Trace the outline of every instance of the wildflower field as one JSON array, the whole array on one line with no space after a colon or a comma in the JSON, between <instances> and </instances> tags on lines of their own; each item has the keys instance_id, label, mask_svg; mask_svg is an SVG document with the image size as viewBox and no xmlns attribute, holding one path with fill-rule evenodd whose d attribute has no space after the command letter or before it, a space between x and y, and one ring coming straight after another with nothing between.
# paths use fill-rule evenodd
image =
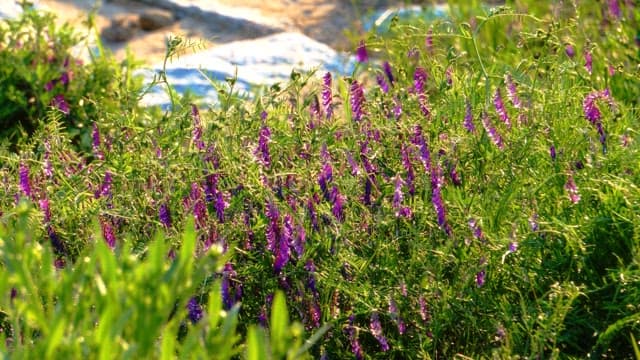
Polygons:
<instances>
[{"instance_id":1,"label":"wildflower field","mask_svg":"<svg viewBox=\"0 0 640 360\"><path fill-rule=\"evenodd\" d=\"M196 98L175 94L161 71L154 80L172 95L170 109L141 107L137 102L148 89L135 74L135 59L117 62L101 49L89 63L74 59L70 47L83 43L86 31L55 27L51 16L32 11L0 25L0 352L7 358L249 358L398 359L536 358L640 358L640 5L630 0L514 1L491 8L476 1L450 2L449 17L432 22L392 20L388 29L359 34L354 40L355 71L349 75L292 72L290 82L257 88L250 96L234 91L234 79L212 83L220 95L217 104L199 104ZM186 39L168 40L167 58L185 47Z\"/></svg>"}]
</instances>

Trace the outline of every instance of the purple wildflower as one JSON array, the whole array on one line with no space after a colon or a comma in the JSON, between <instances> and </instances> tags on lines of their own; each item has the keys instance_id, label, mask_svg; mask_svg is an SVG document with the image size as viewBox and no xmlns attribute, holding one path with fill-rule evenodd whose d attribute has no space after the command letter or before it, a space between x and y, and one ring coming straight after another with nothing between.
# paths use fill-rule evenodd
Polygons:
<instances>
[{"instance_id":1,"label":"purple wildflower","mask_svg":"<svg viewBox=\"0 0 640 360\"><path fill-rule=\"evenodd\" d=\"M20 189L23 195L31 198L33 194L30 180L29 169L25 163L21 161L19 169L19 181Z\"/></svg>"},{"instance_id":2,"label":"purple wildflower","mask_svg":"<svg viewBox=\"0 0 640 360\"><path fill-rule=\"evenodd\" d=\"M510 74L505 74L505 81L507 89L508 96L510 100L515 108L519 109L523 107L523 103L522 102L518 96L516 86Z\"/></svg>"},{"instance_id":3,"label":"purple wildflower","mask_svg":"<svg viewBox=\"0 0 640 360\"><path fill-rule=\"evenodd\" d=\"M382 352L385 352L389 350L389 346L387 340L382 333L382 329L378 314L377 312L373 312L371 316L370 329L373 336L377 339L380 344Z\"/></svg>"},{"instance_id":4,"label":"purple wildflower","mask_svg":"<svg viewBox=\"0 0 640 360\"><path fill-rule=\"evenodd\" d=\"M340 192L338 188L334 185L331 192L331 198L333 201L332 213L339 222L344 222L345 217L344 216L344 209L343 209L345 198Z\"/></svg>"},{"instance_id":5,"label":"purple wildflower","mask_svg":"<svg viewBox=\"0 0 640 360\"><path fill-rule=\"evenodd\" d=\"M104 154L100 149L101 140L100 139L100 134L99 129L96 122L94 122L92 126L92 146L93 152L97 159L102 160L104 160Z\"/></svg>"},{"instance_id":6,"label":"purple wildflower","mask_svg":"<svg viewBox=\"0 0 640 360\"><path fill-rule=\"evenodd\" d=\"M406 331L406 325L403 320L399 315L399 312L397 304L393 298L392 297L389 301L389 305L388 310L393 321L397 324L400 335L403 335Z\"/></svg>"},{"instance_id":7,"label":"purple wildflower","mask_svg":"<svg viewBox=\"0 0 640 360\"><path fill-rule=\"evenodd\" d=\"M46 83L44 87L45 91L49 92L52 91L52 90L57 82L57 78L56 80L53 80Z\"/></svg>"},{"instance_id":8,"label":"purple wildflower","mask_svg":"<svg viewBox=\"0 0 640 360\"><path fill-rule=\"evenodd\" d=\"M445 73L445 77L447 85L450 87L453 85L453 76L452 78L453 69L450 65L446 70Z\"/></svg>"},{"instance_id":9,"label":"purple wildflower","mask_svg":"<svg viewBox=\"0 0 640 360\"><path fill-rule=\"evenodd\" d=\"M328 71L323 77L323 85L321 93L322 97L322 103L324 110L327 119L330 119L332 115L332 95L331 86L332 80L331 75Z\"/></svg>"},{"instance_id":10,"label":"purple wildflower","mask_svg":"<svg viewBox=\"0 0 640 360\"><path fill-rule=\"evenodd\" d=\"M414 77L414 91L418 94L424 93L425 91L425 87L426 81L428 77L427 73L425 69L421 67L417 67L415 70Z\"/></svg>"},{"instance_id":11,"label":"purple wildflower","mask_svg":"<svg viewBox=\"0 0 640 360\"><path fill-rule=\"evenodd\" d=\"M412 143L419 147L420 155L421 162L422 162L426 172L429 173L431 172L431 155L425 138L423 137L422 132L420 125L416 125L414 129L414 134L412 138Z\"/></svg>"},{"instance_id":12,"label":"purple wildflower","mask_svg":"<svg viewBox=\"0 0 640 360\"><path fill-rule=\"evenodd\" d=\"M188 312L188 316L192 323L194 324L198 322L202 319L203 315L203 310L202 308L195 297L192 297L188 302L187 307L186 305Z\"/></svg>"},{"instance_id":13,"label":"purple wildflower","mask_svg":"<svg viewBox=\"0 0 640 360\"><path fill-rule=\"evenodd\" d=\"M215 207L216 213L218 220L220 223L224 223L224 210L229 204L225 201L223 192L218 190L216 193L215 202Z\"/></svg>"},{"instance_id":14,"label":"purple wildflower","mask_svg":"<svg viewBox=\"0 0 640 360\"><path fill-rule=\"evenodd\" d=\"M357 81L358 80L353 80L350 89L350 100L351 110L353 115L353 119L357 122L361 120L364 114L364 110L363 108L365 100L363 88Z\"/></svg>"},{"instance_id":15,"label":"purple wildflower","mask_svg":"<svg viewBox=\"0 0 640 360\"><path fill-rule=\"evenodd\" d=\"M363 353L362 348L358 340L357 335L356 328L353 326L354 322L354 315L350 315L349 319L349 323L346 328L347 335L348 335L351 346L352 353L355 355L356 360L360 360L364 357Z\"/></svg>"},{"instance_id":16,"label":"purple wildflower","mask_svg":"<svg viewBox=\"0 0 640 360\"><path fill-rule=\"evenodd\" d=\"M362 197L362 203L367 206L369 206L372 204L371 199L372 185L373 185L371 180L369 176L368 175L365 179L365 186L364 193Z\"/></svg>"},{"instance_id":17,"label":"purple wildflower","mask_svg":"<svg viewBox=\"0 0 640 360\"><path fill-rule=\"evenodd\" d=\"M104 220L101 220L101 225L103 238L108 246L112 251L115 247L116 241L114 230L111 221L102 219Z\"/></svg>"},{"instance_id":18,"label":"purple wildflower","mask_svg":"<svg viewBox=\"0 0 640 360\"><path fill-rule=\"evenodd\" d=\"M468 132L473 133L475 133L475 127L473 123L473 118L472 109L470 101L467 98L465 101L465 107L464 126Z\"/></svg>"},{"instance_id":19,"label":"purple wildflower","mask_svg":"<svg viewBox=\"0 0 640 360\"><path fill-rule=\"evenodd\" d=\"M609 89L607 89L600 91L594 91L588 94L585 98L583 102L583 109L585 117L588 120L595 126L601 119L601 113L596 103L596 100L601 99L607 101L610 107L613 107L614 104Z\"/></svg>"},{"instance_id":20,"label":"purple wildflower","mask_svg":"<svg viewBox=\"0 0 640 360\"><path fill-rule=\"evenodd\" d=\"M97 200L101 197L111 198L112 194L111 195L112 176L111 172L107 170L104 177L103 181L99 189L95 191L94 196Z\"/></svg>"},{"instance_id":21,"label":"purple wildflower","mask_svg":"<svg viewBox=\"0 0 640 360\"><path fill-rule=\"evenodd\" d=\"M232 307L234 303L238 300L240 295L238 291L240 289L235 289L234 297L231 296L231 291L232 285L237 275L231 263L227 262L224 267L222 272L221 289L221 294L223 302L224 307L227 311Z\"/></svg>"},{"instance_id":22,"label":"purple wildflower","mask_svg":"<svg viewBox=\"0 0 640 360\"><path fill-rule=\"evenodd\" d=\"M45 199L39 200L39 205L42 212L44 216L44 223L46 224L50 223L51 219L51 216L49 200L47 198L43 198Z\"/></svg>"},{"instance_id":23,"label":"purple wildflower","mask_svg":"<svg viewBox=\"0 0 640 360\"><path fill-rule=\"evenodd\" d=\"M364 40L360 40L359 44L356 51L356 57L357 61L361 63L369 61L368 60L368 55L366 47Z\"/></svg>"},{"instance_id":24,"label":"purple wildflower","mask_svg":"<svg viewBox=\"0 0 640 360\"><path fill-rule=\"evenodd\" d=\"M425 38L425 45L428 51L431 52L433 51L433 32L432 28L430 28L427 33L426 37Z\"/></svg>"},{"instance_id":25,"label":"purple wildflower","mask_svg":"<svg viewBox=\"0 0 640 360\"><path fill-rule=\"evenodd\" d=\"M323 167L322 170L318 176L318 183L323 194L326 200L330 201L330 196L329 192L328 185L332 180L332 168L329 162L326 162Z\"/></svg>"},{"instance_id":26,"label":"purple wildflower","mask_svg":"<svg viewBox=\"0 0 640 360\"><path fill-rule=\"evenodd\" d=\"M470 218L468 222L469 226L471 229L474 237L479 240L484 240L485 238L484 234L481 229L481 228L477 222L477 220L473 218Z\"/></svg>"},{"instance_id":27,"label":"purple wildflower","mask_svg":"<svg viewBox=\"0 0 640 360\"><path fill-rule=\"evenodd\" d=\"M442 197L441 190L443 183L441 175L441 170L439 166L436 166L431 172L432 198L432 202L437 215L437 220L439 225L445 232L448 236L452 236L452 231L450 226L446 220L446 212L443 199Z\"/></svg>"},{"instance_id":28,"label":"purple wildflower","mask_svg":"<svg viewBox=\"0 0 640 360\"><path fill-rule=\"evenodd\" d=\"M310 291L315 295L313 296L319 296L319 295L316 284L315 274L316 268L313 260L309 259L304 266L305 270L309 272L309 278L308 276L307 286Z\"/></svg>"},{"instance_id":29,"label":"purple wildflower","mask_svg":"<svg viewBox=\"0 0 640 360\"><path fill-rule=\"evenodd\" d=\"M405 184L405 182L398 173L395 182L395 187L393 201L393 207L396 211L396 217L410 217L412 214L411 209L405 206L402 206L401 204L404 198L403 191L402 193L402 188Z\"/></svg>"},{"instance_id":30,"label":"purple wildflower","mask_svg":"<svg viewBox=\"0 0 640 360\"><path fill-rule=\"evenodd\" d=\"M288 262L290 257L289 248L291 241L293 228L292 227L292 220L290 215L286 214L284 217L284 225L282 229L281 236L278 240L278 247L275 260L274 261L274 273L280 273L281 271Z\"/></svg>"},{"instance_id":31,"label":"purple wildflower","mask_svg":"<svg viewBox=\"0 0 640 360\"><path fill-rule=\"evenodd\" d=\"M484 111L482 117L482 122L483 126L489 137L500 150L504 150L504 144L502 138L497 131L497 130L491 123L488 114Z\"/></svg>"},{"instance_id":32,"label":"purple wildflower","mask_svg":"<svg viewBox=\"0 0 640 360\"><path fill-rule=\"evenodd\" d=\"M500 118L505 124L507 128L511 128L511 123L504 104L501 94L500 89L498 88L495 93L493 100L496 111Z\"/></svg>"},{"instance_id":33,"label":"purple wildflower","mask_svg":"<svg viewBox=\"0 0 640 360\"><path fill-rule=\"evenodd\" d=\"M320 122L322 118L322 113L320 108L320 104L318 99L317 96L313 96L311 102L309 106L309 111L310 115L309 126L310 129L314 129L316 125L315 121Z\"/></svg>"},{"instance_id":34,"label":"purple wildflower","mask_svg":"<svg viewBox=\"0 0 640 360\"><path fill-rule=\"evenodd\" d=\"M279 211L276 206L273 202L267 202L267 216L270 221L266 231L267 245L267 249L274 254L279 243L278 242L281 236L280 219L280 215Z\"/></svg>"},{"instance_id":35,"label":"purple wildflower","mask_svg":"<svg viewBox=\"0 0 640 360\"><path fill-rule=\"evenodd\" d=\"M197 149L201 151L205 149L205 145L202 139L203 130L201 125L200 116L199 112L195 104L191 104L191 113L194 127L192 133L192 139Z\"/></svg>"},{"instance_id":36,"label":"purple wildflower","mask_svg":"<svg viewBox=\"0 0 640 360\"><path fill-rule=\"evenodd\" d=\"M388 80L390 85L393 85L394 81L395 81L392 71L390 63L387 61L386 60L383 64L383 70Z\"/></svg>"},{"instance_id":37,"label":"purple wildflower","mask_svg":"<svg viewBox=\"0 0 640 360\"><path fill-rule=\"evenodd\" d=\"M572 44L567 44L565 47L565 52L567 56L571 59L573 59L575 56L575 49Z\"/></svg>"},{"instance_id":38,"label":"purple wildflower","mask_svg":"<svg viewBox=\"0 0 640 360\"><path fill-rule=\"evenodd\" d=\"M401 148L402 163L404 168L407 173L406 178L406 184L408 191L410 195L415 195L415 182L414 184L415 176L413 166L411 162L408 149L406 145L402 143Z\"/></svg>"},{"instance_id":39,"label":"purple wildflower","mask_svg":"<svg viewBox=\"0 0 640 360\"><path fill-rule=\"evenodd\" d=\"M304 247L306 243L306 232L303 226L297 224L296 229L296 233L295 240L293 245L294 251L295 251L298 258L302 258L302 257L304 253Z\"/></svg>"},{"instance_id":40,"label":"purple wildflower","mask_svg":"<svg viewBox=\"0 0 640 360\"><path fill-rule=\"evenodd\" d=\"M477 273L475 278L477 287L479 288L483 287L485 283L486 271L483 269Z\"/></svg>"},{"instance_id":41,"label":"purple wildflower","mask_svg":"<svg viewBox=\"0 0 640 360\"><path fill-rule=\"evenodd\" d=\"M201 186L196 182L191 183L191 189L187 204L192 209L197 229L201 229L205 227L206 223L207 216L206 209L206 205L202 195L202 191Z\"/></svg>"},{"instance_id":42,"label":"purple wildflower","mask_svg":"<svg viewBox=\"0 0 640 360\"><path fill-rule=\"evenodd\" d=\"M590 51L586 50L584 52L585 64L584 66L587 71L591 76L592 73L592 55Z\"/></svg>"},{"instance_id":43,"label":"purple wildflower","mask_svg":"<svg viewBox=\"0 0 640 360\"><path fill-rule=\"evenodd\" d=\"M316 214L313 197L312 199L311 197L307 202L307 210L309 217L310 218L313 230L317 231L319 230L317 212Z\"/></svg>"},{"instance_id":44,"label":"purple wildflower","mask_svg":"<svg viewBox=\"0 0 640 360\"><path fill-rule=\"evenodd\" d=\"M381 89L385 94L389 92L389 85L386 81L383 75L379 74L376 75L376 80Z\"/></svg>"},{"instance_id":45,"label":"purple wildflower","mask_svg":"<svg viewBox=\"0 0 640 360\"><path fill-rule=\"evenodd\" d=\"M58 255L61 255L65 253L65 248L64 244L59 238L52 226L48 225L46 228L54 253ZM60 266L56 265L57 268L61 268ZM56 262L57 264L57 259Z\"/></svg>"},{"instance_id":46,"label":"purple wildflower","mask_svg":"<svg viewBox=\"0 0 640 360\"><path fill-rule=\"evenodd\" d=\"M555 145L552 144L549 149L551 159L555 161L557 156Z\"/></svg>"},{"instance_id":47,"label":"purple wildflower","mask_svg":"<svg viewBox=\"0 0 640 360\"><path fill-rule=\"evenodd\" d=\"M43 170L46 177L51 178L53 175L53 170L52 163L50 159L51 155L51 146L49 141L45 139L44 146L45 150L44 155L44 168Z\"/></svg>"},{"instance_id":48,"label":"purple wildflower","mask_svg":"<svg viewBox=\"0 0 640 360\"><path fill-rule=\"evenodd\" d=\"M620 7L618 0L608 0L608 6L609 12L611 15L617 19L621 19L622 15Z\"/></svg>"},{"instance_id":49,"label":"purple wildflower","mask_svg":"<svg viewBox=\"0 0 640 360\"><path fill-rule=\"evenodd\" d=\"M351 168L351 174L354 176L358 176L360 173L361 172L359 166L355 161L352 155L348 150L346 153L347 160Z\"/></svg>"},{"instance_id":50,"label":"purple wildflower","mask_svg":"<svg viewBox=\"0 0 640 360\"><path fill-rule=\"evenodd\" d=\"M580 201L580 197L577 186L576 185L574 179L572 175L568 175L567 181L564 187L567 191L569 195L569 197L572 203L576 204Z\"/></svg>"},{"instance_id":51,"label":"purple wildflower","mask_svg":"<svg viewBox=\"0 0 640 360\"><path fill-rule=\"evenodd\" d=\"M369 142L370 141L366 140L360 143L360 158L362 162L365 173L369 175L372 175L377 173L377 169L375 165L371 162L368 156L369 151L369 147L368 146Z\"/></svg>"},{"instance_id":52,"label":"purple wildflower","mask_svg":"<svg viewBox=\"0 0 640 360\"><path fill-rule=\"evenodd\" d=\"M402 115L402 102L396 97L394 97L394 102L393 113L395 117L396 120L399 120L401 115Z\"/></svg>"},{"instance_id":53,"label":"purple wildflower","mask_svg":"<svg viewBox=\"0 0 640 360\"><path fill-rule=\"evenodd\" d=\"M72 72L65 71L61 73L60 80L61 83L66 86L70 81L72 77Z\"/></svg>"},{"instance_id":54,"label":"purple wildflower","mask_svg":"<svg viewBox=\"0 0 640 360\"><path fill-rule=\"evenodd\" d=\"M166 203L164 203L160 205L159 212L158 216L159 216L160 221L166 228L170 228L172 223L169 209Z\"/></svg>"},{"instance_id":55,"label":"purple wildflower","mask_svg":"<svg viewBox=\"0 0 640 360\"><path fill-rule=\"evenodd\" d=\"M59 94L55 96L54 97L51 102L51 106L52 106L56 108L64 114L69 116L70 110L69 106L68 104L64 98L64 96L60 94Z\"/></svg>"},{"instance_id":56,"label":"purple wildflower","mask_svg":"<svg viewBox=\"0 0 640 360\"><path fill-rule=\"evenodd\" d=\"M261 162L266 168L270 168L271 160L268 144L270 141L271 131L265 124L261 129L259 133L259 140L258 145L254 153L258 158L259 162Z\"/></svg>"},{"instance_id":57,"label":"purple wildflower","mask_svg":"<svg viewBox=\"0 0 640 360\"><path fill-rule=\"evenodd\" d=\"M516 252L518 247L518 243L514 241L510 241L508 247L509 252L514 253Z\"/></svg>"}]
</instances>

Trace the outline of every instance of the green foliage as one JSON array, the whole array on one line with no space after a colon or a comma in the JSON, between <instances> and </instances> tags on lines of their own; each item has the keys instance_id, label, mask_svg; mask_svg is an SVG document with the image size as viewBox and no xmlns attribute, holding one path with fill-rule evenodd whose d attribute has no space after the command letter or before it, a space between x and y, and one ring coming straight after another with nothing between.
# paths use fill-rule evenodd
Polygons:
<instances>
[{"instance_id":1,"label":"green foliage","mask_svg":"<svg viewBox=\"0 0 640 360\"><path fill-rule=\"evenodd\" d=\"M502 7L452 6L450 19L429 23L392 21L387 35L368 34L365 41L373 61L359 65L350 77L334 76L329 90L312 74L292 73L291 82L263 89L248 100L233 95L233 79L216 85L222 103L203 111L173 93L171 110L104 107L91 155L75 150L58 114L50 112L31 138L20 145L20 153L0 152L0 201L3 274L0 293L17 293L1 301L3 330L15 340L5 350L15 356L46 355L52 351L85 351L98 356L103 346L130 357L210 356L209 349L252 359L310 356L385 358L634 357L640 335L640 166L638 46L633 41L639 10L627 4L618 19L601 2L556 3L513 1ZM389 61L394 81L387 91L374 83L385 76L381 61ZM199 323L189 323L187 307L208 304ZM327 90L332 91L333 115L328 118L324 104ZM360 105L354 81L364 85L364 100ZM302 340L303 329L316 332L307 342ZM592 54L592 69L585 68L586 54ZM171 40L168 55L183 42ZM159 73L155 83L171 84ZM27 198L40 209L28 208Z\"/></svg>"},{"instance_id":2,"label":"green foliage","mask_svg":"<svg viewBox=\"0 0 640 360\"><path fill-rule=\"evenodd\" d=\"M18 19L0 20L0 101L3 105L0 111L0 139L14 147L24 136L33 134L47 113L57 112L65 128L71 135L75 144L86 151L90 148L90 126L95 121L101 121L104 109L133 109L137 107L136 89L139 85L132 75L136 64L131 58L119 63L106 54L95 31L90 25L83 35L68 25L56 26L54 14L38 11L24 4L24 12ZM90 61L80 59L89 51ZM91 15L88 20L89 25L93 20Z\"/></svg>"}]
</instances>

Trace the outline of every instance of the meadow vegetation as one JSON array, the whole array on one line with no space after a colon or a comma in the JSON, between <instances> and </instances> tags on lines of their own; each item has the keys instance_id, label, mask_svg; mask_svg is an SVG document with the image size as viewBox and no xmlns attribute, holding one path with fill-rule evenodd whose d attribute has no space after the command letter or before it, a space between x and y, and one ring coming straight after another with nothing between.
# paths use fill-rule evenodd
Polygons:
<instances>
[{"instance_id":1,"label":"meadow vegetation","mask_svg":"<svg viewBox=\"0 0 640 360\"><path fill-rule=\"evenodd\" d=\"M233 79L213 83L220 96L217 104L200 104L193 97L180 97L160 71L154 82L167 88L173 100L170 109L144 108L137 103L147 89L135 75L135 61L116 62L102 48L85 64L75 59L71 48L83 41L72 28L55 28L51 16L31 11L0 26L0 272L0 352L12 358L321 358L640 358L640 136L640 8L629 0L540 2L519 0L489 8L476 1L450 2L450 17L430 22L396 20L353 41L358 66L351 75L292 72L290 82L258 88L249 96L235 92ZM184 47L185 39L168 40L167 58Z\"/></svg>"}]
</instances>

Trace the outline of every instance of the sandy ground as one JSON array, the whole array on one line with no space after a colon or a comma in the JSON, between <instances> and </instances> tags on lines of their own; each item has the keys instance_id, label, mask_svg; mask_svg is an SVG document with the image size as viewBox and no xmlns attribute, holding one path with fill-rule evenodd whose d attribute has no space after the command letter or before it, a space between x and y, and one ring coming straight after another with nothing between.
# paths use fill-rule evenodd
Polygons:
<instances>
[{"instance_id":1,"label":"sandy ground","mask_svg":"<svg viewBox=\"0 0 640 360\"><path fill-rule=\"evenodd\" d=\"M373 10L403 3L404 1L386 0L221 0L215 0L224 5L256 9L264 16L278 19L280 23L286 24L286 30L298 30L310 37L340 50L346 49L350 43L344 31L358 32L362 16ZM135 57L148 63L156 63L162 60L165 52L165 39L169 33L182 35L194 39L202 40L206 47L254 37L257 34L233 30L226 30L218 24L212 24L205 19L191 18L184 18L168 27L151 32L138 31L132 39L126 43L104 42L118 58L124 58L126 46L134 53ZM80 26L86 18L86 13L96 6L96 0L39 0L42 7L53 11L61 22L68 22ZM109 25L112 18L121 15L140 13L151 6L134 1L126 0L110 0L101 4L96 21L97 27L101 30Z\"/></svg>"}]
</instances>

